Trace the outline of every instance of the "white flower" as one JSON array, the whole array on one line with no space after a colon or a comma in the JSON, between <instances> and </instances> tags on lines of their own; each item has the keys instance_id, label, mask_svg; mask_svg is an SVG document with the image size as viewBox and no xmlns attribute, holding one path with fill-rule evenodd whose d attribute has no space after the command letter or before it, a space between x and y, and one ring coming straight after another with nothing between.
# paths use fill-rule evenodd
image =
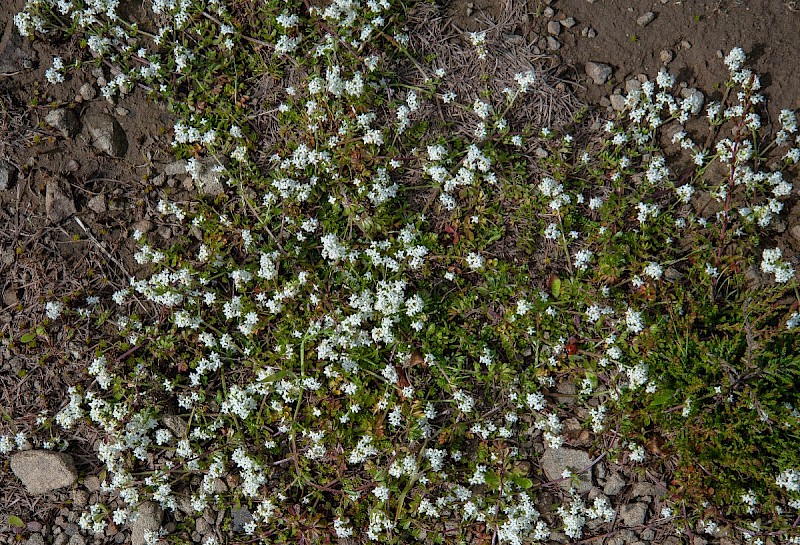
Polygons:
<instances>
[{"instance_id":1,"label":"white flower","mask_svg":"<svg viewBox=\"0 0 800 545\"><path fill-rule=\"evenodd\" d=\"M625 317L626 321L627 329L633 333L636 334L640 333L644 328L644 326L641 313L630 308L626 311L626 315Z\"/></svg>"},{"instance_id":2,"label":"white flower","mask_svg":"<svg viewBox=\"0 0 800 545\"><path fill-rule=\"evenodd\" d=\"M478 253L470 252L466 258L467 264L472 270L478 270L482 268L485 263L485 258Z\"/></svg>"},{"instance_id":3,"label":"white flower","mask_svg":"<svg viewBox=\"0 0 800 545\"><path fill-rule=\"evenodd\" d=\"M64 304L58 301L50 301L46 303L45 308L47 317L52 320L55 320L59 318L63 310Z\"/></svg>"}]
</instances>

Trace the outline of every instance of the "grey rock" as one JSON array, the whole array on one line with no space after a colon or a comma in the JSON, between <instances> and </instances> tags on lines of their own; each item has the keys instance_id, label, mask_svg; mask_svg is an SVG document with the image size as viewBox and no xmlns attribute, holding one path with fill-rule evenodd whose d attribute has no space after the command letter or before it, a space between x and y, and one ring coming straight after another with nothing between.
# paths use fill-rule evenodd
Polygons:
<instances>
[{"instance_id":1,"label":"grey rock","mask_svg":"<svg viewBox=\"0 0 800 545\"><path fill-rule=\"evenodd\" d=\"M633 484L631 492L631 496L634 498L641 498L645 501L651 501L654 496L658 495L658 492L656 488L653 484L645 482L637 482Z\"/></svg>"},{"instance_id":2,"label":"grey rock","mask_svg":"<svg viewBox=\"0 0 800 545\"><path fill-rule=\"evenodd\" d=\"M630 94L634 94L640 92L642 87L641 83L638 79L632 78L625 82L625 87L626 93Z\"/></svg>"},{"instance_id":3,"label":"grey rock","mask_svg":"<svg viewBox=\"0 0 800 545\"><path fill-rule=\"evenodd\" d=\"M648 528L640 533L640 537L643 541L647 542L653 540L655 536L655 531L652 529Z\"/></svg>"},{"instance_id":4,"label":"grey rock","mask_svg":"<svg viewBox=\"0 0 800 545\"><path fill-rule=\"evenodd\" d=\"M655 18L655 12L648 12L637 18L637 25L641 27L645 27L651 23Z\"/></svg>"},{"instance_id":5,"label":"grey rock","mask_svg":"<svg viewBox=\"0 0 800 545\"><path fill-rule=\"evenodd\" d=\"M593 38L597 36L597 33L595 29L591 28L590 27L587 31L587 35L585 35L589 38Z\"/></svg>"},{"instance_id":6,"label":"grey rock","mask_svg":"<svg viewBox=\"0 0 800 545\"><path fill-rule=\"evenodd\" d=\"M232 520L231 527L234 532L243 532L245 525L253 520L252 514L250 512L246 507L242 506L242 507L231 509L231 516Z\"/></svg>"},{"instance_id":7,"label":"grey rock","mask_svg":"<svg viewBox=\"0 0 800 545\"><path fill-rule=\"evenodd\" d=\"M59 533L54 540L53 545L65 545L68 539L68 536L64 533Z\"/></svg>"},{"instance_id":8,"label":"grey rock","mask_svg":"<svg viewBox=\"0 0 800 545\"><path fill-rule=\"evenodd\" d=\"M179 438L182 438L186 433L187 429L187 425L185 421L179 417L175 415L164 415L162 418L163 425L174 435Z\"/></svg>"},{"instance_id":9,"label":"grey rock","mask_svg":"<svg viewBox=\"0 0 800 545\"><path fill-rule=\"evenodd\" d=\"M569 479L564 480L562 475L565 469L568 469L578 476L578 481L576 486L578 493L584 493L589 491L592 486L592 468L584 469L589 466L590 462L588 454L584 451L562 447L558 449L546 449L540 460L540 465L550 481L561 480L560 484L565 489L569 489L572 483Z\"/></svg>"},{"instance_id":10,"label":"grey rock","mask_svg":"<svg viewBox=\"0 0 800 545\"><path fill-rule=\"evenodd\" d=\"M612 108L616 111L624 111L625 107L626 100L624 96L620 94L612 94L609 98Z\"/></svg>"},{"instance_id":11,"label":"grey rock","mask_svg":"<svg viewBox=\"0 0 800 545\"><path fill-rule=\"evenodd\" d=\"M607 479L603 491L604 494L613 496L618 494L626 487L626 482L620 474L614 471Z\"/></svg>"},{"instance_id":12,"label":"grey rock","mask_svg":"<svg viewBox=\"0 0 800 545\"><path fill-rule=\"evenodd\" d=\"M560 23L556 21L550 21L547 25L547 29L549 34L553 36L557 36L560 34L561 28L562 28Z\"/></svg>"},{"instance_id":13,"label":"grey rock","mask_svg":"<svg viewBox=\"0 0 800 545\"><path fill-rule=\"evenodd\" d=\"M30 535L28 539L26 540L25 545L45 545L45 541L43 536L39 533L35 533Z\"/></svg>"},{"instance_id":14,"label":"grey rock","mask_svg":"<svg viewBox=\"0 0 800 545\"><path fill-rule=\"evenodd\" d=\"M76 481L78 476L72 457L67 454L44 450L29 450L17 452L11 455L10 462L12 471L25 486L29 494L36 495L44 494L51 491L70 486Z\"/></svg>"},{"instance_id":15,"label":"grey rock","mask_svg":"<svg viewBox=\"0 0 800 545\"><path fill-rule=\"evenodd\" d=\"M96 149L113 157L119 158L125 155L128 147L128 142L124 131L117 120L112 116L100 113L86 114L84 122L91 137L92 143Z\"/></svg>"},{"instance_id":16,"label":"grey rock","mask_svg":"<svg viewBox=\"0 0 800 545\"><path fill-rule=\"evenodd\" d=\"M164 170L164 174L168 176L174 176L179 175L186 174L187 170L187 160L179 160L165 165Z\"/></svg>"},{"instance_id":17,"label":"grey rock","mask_svg":"<svg viewBox=\"0 0 800 545\"><path fill-rule=\"evenodd\" d=\"M800 224L799 224L792 226L789 230L790 235L796 240L800 241Z\"/></svg>"},{"instance_id":18,"label":"grey rock","mask_svg":"<svg viewBox=\"0 0 800 545\"><path fill-rule=\"evenodd\" d=\"M80 87L79 92L80 96L87 101L93 99L97 96L97 91L91 83L86 82Z\"/></svg>"},{"instance_id":19,"label":"grey rock","mask_svg":"<svg viewBox=\"0 0 800 545\"><path fill-rule=\"evenodd\" d=\"M100 487L100 479L96 476L92 475L86 477L83 484L86 489L90 492L95 492L99 491Z\"/></svg>"},{"instance_id":20,"label":"grey rock","mask_svg":"<svg viewBox=\"0 0 800 545\"><path fill-rule=\"evenodd\" d=\"M114 537L114 542L118 545L122 545L126 540L127 539L125 533L121 532L118 532Z\"/></svg>"},{"instance_id":21,"label":"grey rock","mask_svg":"<svg viewBox=\"0 0 800 545\"><path fill-rule=\"evenodd\" d=\"M88 201L87 206L93 211L98 214L106 213L107 209L105 196L101 194L93 197Z\"/></svg>"},{"instance_id":22,"label":"grey rock","mask_svg":"<svg viewBox=\"0 0 800 545\"><path fill-rule=\"evenodd\" d=\"M633 503L622 505L619 510L619 516L622 523L626 526L631 527L640 526L644 524L649 506L645 503L635 502Z\"/></svg>"},{"instance_id":23,"label":"grey rock","mask_svg":"<svg viewBox=\"0 0 800 545\"><path fill-rule=\"evenodd\" d=\"M665 49L664 48L659 54L660 61L665 65L669 63L673 60L674 56L673 52L671 50Z\"/></svg>"},{"instance_id":24,"label":"grey rock","mask_svg":"<svg viewBox=\"0 0 800 545\"><path fill-rule=\"evenodd\" d=\"M202 536L208 535L212 532L212 528L206 520L199 516L196 521L195 525L197 533Z\"/></svg>"},{"instance_id":25,"label":"grey rock","mask_svg":"<svg viewBox=\"0 0 800 545\"><path fill-rule=\"evenodd\" d=\"M73 507L81 508L85 507L88 503L89 498L88 494L85 490L77 489L72 492L72 503Z\"/></svg>"},{"instance_id":26,"label":"grey rock","mask_svg":"<svg viewBox=\"0 0 800 545\"><path fill-rule=\"evenodd\" d=\"M45 199L46 211L48 219L54 223L59 223L70 217L76 213L76 208L68 187L53 180L47 181Z\"/></svg>"},{"instance_id":27,"label":"grey rock","mask_svg":"<svg viewBox=\"0 0 800 545\"><path fill-rule=\"evenodd\" d=\"M136 519L131 523L131 545L146 545L145 534L149 532L156 532L160 528L163 515L161 508L155 503L151 502L146 502L138 505L137 515Z\"/></svg>"},{"instance_id":28,"label":"grey rock","mask_svg":"<svg viewBox=\"0 0 800 545\"><path fill-rule=\"evenodd\" d=\"M693 88L683 88L680 93L682 98L686 99L691 101L691 111L693 115L697 115L702 110L704 103L705 98L702 92L697 89Z\"/></svg>"},{"instance_id":29,"label":"grey rock","mask_svg":"<svg viewBox=\"0 0 800 545\"><path fill-rule=\"evenodd\" d=\"M687 50L691 49L692 45L689 41L685 40L680 41L680 45L681 49L686 50Z\"/></svg>"},{"instance_id":30,"label":"grey rock","mask_svg":"<svg viewBox=\"0 0 800 545\"><path fill-rule=\"evenodd\" d=\"M71 536L68 542L68 545L85 545L86 541L84 537L78 533L76 533Z\"/></svg>"},{"instance_id":31,"label":"grey rock","mask_svg":"<svg viewBox=\"0 0 800 545\"><path fill-rule=\"evenodd\" d=\"M575 19L572 17L567 17L567 18L561 21L561 25L565 27L566 28L572 28L576 23Z\"/></svg>"},{"instance_id":32,"label":"grey rock","mask_svg":"<svg viewBox=\"0 0 800 545\"><path fill-rule=\"evenodd\" d=\"M612 67L607 64L590 61L585 64L585 71L588 77L591 78L595 85L603 85L611 75L613 71Z\"/></svg>"},{"instance_id":33,"label":"grey rock","mask_svg":"<svg viewBox=\"0 0 800 545\"><path fill-rule=\"evenodd\" d=\"M0 191L4 191L10 188L15 183L17 175L17 169L12 165L4 160L0 160Z\"/></svg>"},{"instance_id":34,"label":"grey rock","mask_svg":"<svg viewBox=\"0 0 800 545\"><path fill-rule=\"evenodd\" d=\"M554 8L548 7L543 10L543 15L547 18L552 18L555 14Z\"/></svg>"},{"instance_id":35,"label":"grey rock","mask_svg":"<svg viewBox=\"0 0 800 545\"><path fill-rule=\"evenodd\" d=\"M59 108L50 111L45 118L45 122L50 126L60 131L65 138L70 138L76 135L79 129L79 123L77 115L72 110L65 108Z\"/></svg>"},{"instance_id":36,"label":"grey rock","mask_svg":"<svg viewBox=\"0 0 800 545\"><path fill-rule=\"evenodd\" d=\"M217 196L225 193L222 177L221 164L217 161L215 157L210 157L200 162L199 167L193 172L189 172L190 175L198 192L202 195Z\"/></svg>"},{"instance_id":37,"label":"grey rock","mask_svg":"<svg viewBox=\"0 0 800 545\"><path fill-rule=\"evenodd\" d=\"M560 49L561 45L559 41L557 40L552 36L548 36L546 40L547 40L547 49L551 51L555 51L559 49Z\"/></svg>"},{"instance_id":38,"label":"grey rock","mask_svg":"<svg viewBox=\"0 0 800 545\"><path fill-rule=\"evenodd\" d=\"M147 233L153 230L154 225L149 219L143 219L136 222L132 226L134 230L138 230L143 234Z\"/></svg>"},{"instance_id":39,"label":"grey rock","mask_svg":"<svg viewBox=\"0 0 800 545\"><path fill-rule=\"evenodd\" d=\"M65 529L65 533L69 536L74 536L79 534L80 530L77 524L72 523L68 523Z\"/></svg>"}]
</instances>

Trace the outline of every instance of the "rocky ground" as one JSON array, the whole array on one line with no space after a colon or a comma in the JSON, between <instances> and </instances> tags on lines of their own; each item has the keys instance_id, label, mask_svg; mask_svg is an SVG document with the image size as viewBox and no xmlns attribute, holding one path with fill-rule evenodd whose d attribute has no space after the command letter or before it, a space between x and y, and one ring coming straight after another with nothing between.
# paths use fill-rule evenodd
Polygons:
<instances>
[{"instance_id":1,"label":"rocky ground","mask_svg":"<svg viewBox=\"0 0 800 545\"><path fill-rule=\"evenodd\" d=\"M30 43L18 36L11 19L24 2L16 0L0 5L0 328L0 435L22 433L29 436L39 414L54 414L65 405L67 388L84 380L83 355L101 339L86 339L79 328L35 333L33 342L20 342L44 317L47 300L78 300L88 295L107 298L138 272L131 235L134 231L153 232L166 242L179 234L177 226L165 222L155 211L161 198L187 202L198 194L182 163L170 155L171 116L162 108L149 102L142 88L113 104L98 95L99 89L112 74L107 68L89 70L59 86L44 84L44 72L56 52L41 42ZM781 108L800 109L800 42L796 41L800 18L794 2L754 1L608 0L533 0L513 3L500 0L454 0L445 6L449 24L456 30L475 31L503 24L505 41L531 45L534 54L549 58L550 73L563 92L601 112L612 114L619 106L621 94L664 67L687 84L684 93L701 93L705 99L719 99L721 91L715 84L726 77L720 53L741 45L755 62L754 69L762 74L773 118ZM97 437L89 430L76 430L65 455L42 450L39 443L0 462L0 543L54 544L128 543L143 545L145 532L162 526L172 532L182 523L189 509L163 514L153 503L141 508L139 520L122 528L111 524L100 536L85 536L76 523L87 507L101 501L112 511L116 501L100 491L102 465L93 454ZM613 523L590 524L591 542L611 545L676 544L682 540L661 513L669 482L670 461L646 473L589 458L577 419L572 430L566 421L572 448L545 451L540 461L543 474L558 487L566 467L580 473L579 490L590 499L608 497L619 515ZM207 512L186 531L192 542L213 535L228 541L251 518L245 508L228 512ZM780 234L787 246L800 253L800 225L791 219ZM222 189L209 170L203 191L212 194ZM543 506L554 503L556 488L538 498ZM564 534L553 534L553 542L568 542ZM693 545L704 545L706 539L694 537ZM733 545L733 539L721 537L722 545ZM219 479L219 490L232 484ZM562 393L567 401L572 393L567 387ZM797 206L789 218L800 216Z\"/></svg>"}]
</instances>

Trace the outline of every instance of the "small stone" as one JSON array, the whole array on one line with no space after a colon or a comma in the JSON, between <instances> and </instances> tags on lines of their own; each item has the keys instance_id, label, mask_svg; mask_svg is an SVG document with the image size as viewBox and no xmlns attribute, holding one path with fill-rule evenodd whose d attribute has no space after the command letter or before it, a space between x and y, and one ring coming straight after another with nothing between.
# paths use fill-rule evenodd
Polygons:
<instances>
[{"instance_id":1,"label":"small stone","mask_svg":"<svg viewBox=\"0 0 800 545\"><path fill-rule=\"evenodd\" d=\"M73 507L81 508L85 507L88 503L88 494L85 490L77 489L72 492L72 503Z\"/></svg>"},{"instance_id":2,"label":"small stone","mask_svg":"<svg viewBox=\"0 0 800 545\"><path fill-rule=\"evenodd\" d=\"M15 183L17 175L17 168L4 160L0 160L0 191L4 191L10 188Z\"/></svg>"},{"instance_id":3,"label":"small stone","mask_svg":"<svg viewBox=\"0 0 800 545\"><path fill-rule=\"evenodd\" d=\"M26 529L30 532L39 532L43 529L43 525L37 521L31 521L26 524Z\"/></svg>"},{"instance_id":4,"label":"small stone","mask_svg":"<svg viewBox=\"0 0 800 545\"><path fill-rule=\"evenodd\" d=\"M607 479L604 487L603 488L603 493L610 496L614 496L620 493L626 486L626 482L620 474L614 471Z\"/></svg>"},{"instance_id":5,"label":"small stone","mask_svg":"<svg viewBox=\"0 0 800 545\"><path fill-rule=\"evenodd\" d=\"M588 77L591 78L595 85L604 85L611 75L613 71L612 67L607 64L589 61L585 65L585 71Z\"/></svg>"},{"instance_id":6,"label":"small stone","mask_svg":"<svg viewBox=\"0 0 800 545\"><path fill-rule=\"evenodd\" d=\"M508 44L515 45L519 45L524 44L524 37L517 34L503 32L502 35L503 41Z\"/></svg>"},{"instance_id":7,"label":"small stone","mask_svg":"<svg viewBox=\"0 0 800 545\"><path fill-rule=\"evenodd\" d=\"M100 479L96 476L92 475L86 477L83 484L86 489L90 492L95 492L99 491L100 487Z\"/></svg>"},{"instance_id":8,"label":"small stone","mask_svg":"<svg viewBox=\"0 0 800 545\"><path fill-rule=\"evenodd\" d=\"M106 213L107 209L105 198L105 196L101 194L93 197L88 201L87 206L93 211L98 214Z\"/></svg>"},{"instance_id":9,"label":"small stone","mask_svg":"<svg viewBox=\"0 0 800 545\"><path fill-rule=\"evenodd\" d=\"M220 494L224 493L228 491L228 487L223 479L218 478L213 481L214 491L215 493Z\"/></svg>"},{"instance_id":10,"label":"small stone","mask_svg":"<svg viewBox=\"0 0 800 545\"><path fill-rule=\"evenodd\" d=\"M122 117L126 117L130 112L130 110L126 108L122 107L115 107L115 112L118 116Z\"/></svg>"},{"instance_id":11,"label":"small stone","mask_svg":"<svg viewBox=\"0 0 800 545\"><path fill-rule=\"evenodd\" d=\"M137 230L143 234L147 233L153 230L153 223L147 219L143 219L136 222L132 226L134 230Z\"/></svg>"},{"instance_id":12,"label":"small stone","mask_svg":"<svg viewBox=\"0 0 800 545\"><path fill-rule=\"evenodd\" d=\"M175 415L165 415L162 419L164 426L174 435L179 438L182 438L186 433L187 429L187 425L183 419Z\"/></svg>"},{"instance_id":13,"label":"small stone","mask_svg":"<svg viewBox=\"0 0 800 545\"><path fill-rule=\"evenodd\" d=\"M65 545L68 539L68 536L64 533L59 533L54 540L53 545Z\"/></svg>"},{"instance_id":14,"label":"small stone","mask_svg":"<svg viewBox=\"0 0 800 545\"><path fill-rule=\"evenodd\" d=\"M471 2L466 4L466 16L468 17L472 16L472 15L474 11L474 3Z\"/></svg>"},{"instance_id":15,"label":"small stone","mask_svg":"<svg viewBox=\"0 0 800 545\"><path fill-rule=\"evenodd\" d=\"M800 241L800 224L799 224L792 226L789 230L790 235L796 240Z\"/></svg>"},{"instance_id":16,"label":"small stone","mask_svg":"<svg viewBox=\"0 0 800 545\"><path fill-rule=\"evenodd\" d=\"M655 18L655 12L648 12L637 18L637 25L641 27L645 27L651 23Z\"/></svg>"},{"instance_id":17,"label":"small stone","mask_svg":"<svg viewBox=\"0 0 800 545\"><path fill-rule=\"evenodd\" d=\"M110 156L119 158L125 155L128 147L128 142L125 133L117 120L112 116L105 114L98 113L94 114L88 114L84 119L85 124L91 137L92 143L96 149Z\"/></svg>"},{"instance_id":18,"label":"small stone","mask_svg":"<svg viewBox=\"0 0 800 545\"><path fill-rule=\"evenodd\" d=\"M251 512L245 507L231 509L231 527L233 531L239 533L244 531L245 525L253 520Z\"/></svg>"},{"instance_id":19,"label":"small stone","mask_svg":"<svg viewBox=\"0 0 800 545\"><path fill-rule=\"evenodd\" d=\"M688 50L691 49L692 45L689 41L685 40L682 40L680 43L680 48L684 50Z\"/></svg>"},{"instance_id":20,"label":"small stone","mask_svg":"<svg viewBox=\"0 0 800 545\"><path fill-rule=\"evenodd\" d=\"M625 109L625 105L626 101L624 96L620 94L612 94L609 98L612 108L616 111L622 111Z\"/></svg>"},{"instance_id":21,"label":"small stone","mask_svg":"<svg viewBox=\"0 0 800 545\"><path fill-rule=\"evenodd\" d=\"M68 545L85 545L86 541L84 537L79 533L76 533L71 536L68 542Z\"/></svg>"},{"instance_id":22,"label":"small stone","mask_svg":"<svg viewBox=\"0 0 800 545\"><path fill-rule=\"evenodd\" d=\"M64 108L59 108L50 111L45 118L45 122L50 126L60 131L65 138L70 138L77 134L79 128L79 124L77 116L72 110Z\"/></svg>"},{"instance_id":23,"label":"small stone","mask_svg":"<svg viewBox=\"0 0 800 545\"><path fill-rule=\"evenodd\" d=\"M660 60L663 64L667 64L671 62L672 61L674 56L671 50L665 49L660 52L659 56Z\"/></svg>"},{"instance_id":24,"label":"small stone","mask_svg":"<svg viewBox=\"0 0 800 545\"><path fill-rule=\"evenodd\" d=\"M39 495L62 488L70 486L76 481L78 476L72 457L64 453L59 453L47 450L30 450L17 452L11 455L10 462L12 471L25 486L30 495Z\"/></svg>"},{"instance_id":25,"label":"small stone","mask_svg":"<svg viewBox=\"0 0 800 545\"><path fill-rule=\"evenodd\" d=\"M196 532L202 536L212 533L212 528L206 520L200 517L196 521L195 526Z\"/></svg>"},{"instance_id":26,"label":"small stone","mask_svg":"<svg viewBox=\"0 0 800 545\"><path fill-rule=\"evenodd\" d=\"M657 495L657 491L654 485L650 483L644 482L637 482L633 484L631 492L631 496L634 498L648 498L642 501L651 501L652 497Z\"/></svg>"},{"instance_id":27,"label":"small stone","mask_svg":"<svg viewBox=\"0 0 800 545\"><path fill-rule=\"evenodd\" d=\"M186 174L187 170L187 160L179 160L165 165L164 170L164 174L167 176L174 176Z\"/></svg>"},{"instance_id":28,"label":"small stone","mask_svg":"<svg viewBox=\"0 0 800 545\"><path fill-rule=\"evenodd\" d=\"M702 110L704 103L705 98L703 93L697 89L693 88L683 88L680 93L682 97L691 101L691 113L696 116Z\"/></svg>"},{"instance_id":29,"label":"small stone","mask_svg":"<svg viewBox=\"0 0 800 545\"><path fill-rule=\"evenodd\" d=\"M26 540L25 545L46 545L43 536L39 533L35 533L30 535L28 539Z\"/></svg>"},{"instance_id":30,"label":"small stone","mask_svg":"<svg viewBox=\"0 0 800 545\"><path fill-rule=\"evenodd\" d=\"M543 14L543 15L548 18L552 18L555 14L555 12L552 7L548 7L544 9Z\"/></svg>"},{"instance_id":31,"label":"small stone","mask_svg":"<svg viewBox=\"0 0 800 545\"><path fill-rule=\"evenodd\" d=\"M69 190L65 185L60 184L54 180L48 180L46 187L45 201L47 217L53 223L59 223L70 217L76 213L75 205Z\"/></svg>"},{"instance_id":32,"label":"small stone","mask_svg":"<svg viewBox=\"0 0 800 545\"><path fill-rule=\"evenodd\" d=\"M556 21L550 21L547 25L547 29L549 34L553 36L557 36L560 34L561 28L562 28L560 23Z\"/></svg>"},{"instance_id":33,"label":"small stone","mask_svg":"<svg viewBox=\"0 0 800 545\"><path fill-rule=\"evenodd\" d=\"M547 40L547 46L548 50L553 51L559 50L561 46L560 42L553 37L548 35Z\"/></svg>"},{"instance_id":34,"label":"small stone","mask_svg":"<svg viewBox=\"0 0 800 545\"><path fill-rule=\"evenodd\" d=\"M576 20L572 17L567 17L567 18L561 21L561 25L568 29L573 27L576 23Z\"/></svg>"},{"instance_id":35,"label":"small stone","mask_svg":"<svg viewBox=\"0 0 800 545\"><path fill-rule=\"evenodd\" d=\"M655 530L649 528L641 532L640 536L643 541L648 542L653 540L655 536Z\"/></svg>"},{"instance_id":36,"label":"small stone","mask_svg":"<svg viewBox=\"0 0 800 545\"><path fill-rule=\"evenodd\" d=\"M131 545L146 545L145 534L149 532L154 532L158 530L161 525L163 513L160 507L155 502L146 502L139 505L136 518L131 524Z\"/></svg>"},{"instance_id":37,"label":"small stone","mask_svg":"<svg viewBox=\"0 0 800 545\"><path fill-rule=\"evenodd\" d=\"M641 91L642 85L637 79L631 78L625 82L625 89L627 94L633 94L637 93Z\"/></svg>"},{"instance_id":38,"label":"small stone","mask_svg":"<svg viewBox=\"0 0 800 545\"><path fill-rule=\"evenodd\" d=\"M87 82L80 87L79 92L80 96L86 101L94 99L97 95L97 91L91 83Z\"/></svg>"},{"instance_id":39,"label":"small stone","mask_svg":"<svg viewBox=\"0 0 800 545\"><path fill-rule=\"evenodd\" d=\"M597 33L595 29L591 28L589 28L587 32L587 38L595 38L597 35Z\"/></svg>"},{"instance_id":40,"label":"small stone","mask_svg":"<svg viewBox=\"0 0 800 545\"><path fill-rule=\"evenodd\" d=\"M571 485L571 480L563 478L563 473L567 469L578 475L577 489L579 493L584 493L589 491L592 486L592 470L588 454L584 451L562 447L558 449L546 449L540 460L540 465L544 471L549 480L554 481L558 480L564 489L569 489Z\"/></svg>"},{"instance_id":41,"label":"small stone","mask_svg":"<svg viewBox=\"0 0 800 545\"><path fill-rule=\"evenodd\" d=\"M648 505L640 502L635 502L628 504L622 505L619 510L619 517L624 525L630 527L634 527L643 525L646 519Z\"/></svg>"}]
</instances>

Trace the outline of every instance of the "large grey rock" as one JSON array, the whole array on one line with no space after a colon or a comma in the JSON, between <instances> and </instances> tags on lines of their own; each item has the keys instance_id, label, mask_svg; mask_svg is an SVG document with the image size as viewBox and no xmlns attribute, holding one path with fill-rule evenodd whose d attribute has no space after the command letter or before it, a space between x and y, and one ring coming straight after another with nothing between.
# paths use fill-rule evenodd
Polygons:
<instances>
[{"instance_id":1,"label":"large grey rock","mask_svg":"<svg viewBox=\"0 0 800 545\"><path fill-rule=\"evenodd\" d=\"M637 26L644 27L650 24L655 18L655 12L646 12L646 13L637 18Z\"/></svg>"},{"instance_id":2,"label":"large grey rock","mask_svg":"<svg viewBox=\"0 0 800 545\"><path fill-rule=\"evenodd\" d=\"M4 191L8 189L15 183L17 175L17 171L15 167L4 160L0 160L0 191Z\"/></svg>"},{"instance_id":3,"label":"large grey rock","mask_svg":"<svg viewBox=\"0 0 800 545\"><path fill-rule=\"evenodd\" d=\"M613 94L609 97L612 108L616 111L622 111L625 109L626 101L625 97L620 94Z\"/></svg>"},{"instance_id":4,"label":"large grey rock","mask_svg":"<svg viewBox=\"0 0 800 545\"><path fill-rule=\"evenodd\" d=\"M644 525L648 509L648 505L646 503L636 502L634 503L622 505L619 510L619 516L621 521L625 526L632 527Z\"/></svg>"},{"instance_id":5,"label":"large grey rock","mask_svg":"<svg viewBox=\"0 0 800 545\"><path fill-rule=\"evenodd\" d=\"M61 184L54 180L48 180L46 187L45 203L47 216L50 221L54 223L59 223L70 217L76 213L75 205L69 189L65 184Z\"/></svg>"},{"instance_id":6,"label":"large grey rock","mask_svg":"<svg viewBox=\"0 0 800 545\"><path fill-rule=\"evenodd\" d=\"M50 126L60 131L65 138L70 138L76 135L80 127L77 115L71 109L63 108L58 108L50 111L45 118L45 122Z\"/></svg>"},{"instance_id":7,"label":"large grey rock","mask_svg":"<svg viewBox=\"0 0 800 545\"><path fill-rule=\"evenodd\" d=\"M131 524L131 545L146 545L145 535L149 532L157 532L162 524L163 513L160 507L154 502L146 502L139 505L137 511L137 516Z\"/></svg>"},{"instance_id":8,"label":"large grey rock","mask_svg":"<svg viewBox=\"0 0 800 545\"><path fill-rule=\"evenodd\" d=\"M247 508L243 506L239 508L231 508L231 527L234 532L243 532L245 525L253 520L252 514L250 512Z\"/></svg>"},{"instance_id":9,"label":"large grey rock","mask_svg":"<svg viewBox=\"0 0 800 545\"><path fill-rule=\"evenodd\" d=\"M165 415L162 417L162 421L165 427L174 435L179 438L183 438L187 431L187 425L185 421L181 418L175 415Z\"/></svg>"},{"instance_id":10,"label":"large grey rock","mask_svg":"<svg viewBox=\"0 0 800 545\"><path fill-rule=\"evenodd\" d=\"M114 157L118 158L124 156L128 147L128 142L124 131L117 120L112 116L100 113L90 113L85 116L84 121L92 141L93 146L100 151Z\"/></svg>"},{"instance_id":11,"label":"large grey rock","mask_svg":"<svg viewBox=\"0 0 800 545\"><path fill-rule=\"evenodd\" d=\"M703 93L697 89L693 88L683 88L680 93L682 98L689 100L691 105L691 110L690 110L693 115L697 115L703 107L705 99L705 97Z\"/></svg>"},{"instance_id":12,"label":"large grey rock","mask_svg":"<svg viewBox=\"0 0 800 545\"><path fill-rule=\"evenodd\" d=\"M589 457L587 453L581 450L565 448L557 449L546 449L540 460L540 465L544 471L549 480L559 480L563 479L563 473L565 469L568 469L579 477L576 487L579 493L584 493L589 491L592 486L592 470ZM571 480L563 480L561 484L563 488L568 489L571 485Z\"/></svg>"},{"instance_id":13,"label":"large grey rock","mask_svg":"<svg viewBox=\"0 0 800 545\"><path fill-rule=\"evenodd\" d=\"M223 177L224 165L220 164L215 157L208 157L203 160L193 164L188 164L187 172L191 177L198 192L202 195L217 196L225 193L223 182Z\"/></svg>"},{"instance_id":14,"label":"large grey rock","mask_svg":"<svg viewBox=\"0 0 800 545\"><path fill-rule=\"evenodd\" d=\"M613 71L612 67L607 64L590 61L585 64L585 71L588 77L591 78L595 85L603 85L611 75Z\"/></svg>"},{"instance_id":15,"label":"large grey rock","mask_svg":"<svg viewBox=\"0 0 800 545\"><path fill-rule=\"evenodd\" d=\"M12 471L25 486L29 494L40 495L62 488L70 486L77 480L78 476L72 457L64 453L59 453L47 450L29 450L17 452L11 455L10 462Z\"/></svg>"}]
</instances>

